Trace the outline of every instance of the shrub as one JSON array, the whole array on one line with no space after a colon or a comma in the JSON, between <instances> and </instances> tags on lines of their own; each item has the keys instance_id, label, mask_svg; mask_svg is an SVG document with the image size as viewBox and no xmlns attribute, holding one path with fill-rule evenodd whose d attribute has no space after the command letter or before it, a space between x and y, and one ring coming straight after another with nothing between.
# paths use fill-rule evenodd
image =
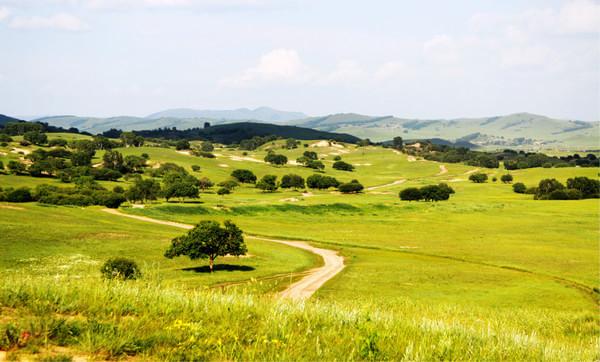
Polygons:
<instances>
[{"instance_id":1,"label":"shrub","mask_svg":"<svg viewBox=\"0 0 600 362\"><path fill-rule=\"evenodd\" d=\"M120 186L116 186L113 188L113 192L122 194L123 193L125 192L124 188Z\"/></svg>"},{"instance_id":2,"label":"shrub","mask_svg":"<svg viewBox=\"0 0 600 362\"><path fill-rule=\"evenodd\" d=\"M591 179L586 177L576 177L574 178L569 178L567 181L567 189L575 189L581 192L582 198L600 198L600 180Z\"/></svg>"},{"instance_id":3,"label":"shrub","mask_svg":"<svg viewBox=\"0 0 600 362\"><path fill-rule=\"evenodd\" d=\"M206 152L211 152L215 149L214 148L213 144L209 141L204 141L203 143L202 141L201 148L200 146L201 151Z\"/></svg>"},{"instance_id":4,"label":"shrub","mask_svg":"<svg viewBox=\"0 0 600 362\"><path fill-rule=\"evenodd\" d=\"M339 185L338 190L343 193L357 193L361 192L364 188L365 187L356 180L354 180L349 183L346 183Z\"/></svg>"},{"instance_id":5,"label":"shrub","mask_svg":"<svg viewBox=\"0 0 600 362\"><path fill-rule=\"evenodd\" d=\"M306 179L306 183L309 188L318 189L327 189L331 187L338 187L341 183L333 177L315 174L310 176Z\"/></svg>"},{"instance_id":6,"label":"shrub","mask_svg":"<svg viewBox=\"0 0 600 362\"><path fill-rule=\"evenodd\" d=\"M439 201L448 200L451 194L454 194L455 192L450 186L444 183L441 183L437 185L428 185L423 187L419 189L414 187L405 189L400 192L399 196L401 200L406 201L417 201L421 200L430 201Z\"/></svg>"},{"instance_id":7,"label":"shrub","mask_svg":"<svg viewBox=\"0 0 600 362\"><path fill-rule=\"evenodd\" d=\"M497 182L497 177L494 176L492 179L492 182Z\"/></svg>"},{"instance_id":8,"label":"shrub","mask_svg":"<svg viewBox=\"0 0 600 362\"><path fill-rule=\"evenodd\" d=\"M264 161L266 162L275 165L283 165L287 164L288 160L286 156L284 155L272 153L269 153L265 156Z\"/></svg>"},{"instance_id":9,"label":"shrub","mask_svg":"<svg viewBox=\"0 0 600 362\"><path fill-rule=\"evenodd\" d=\"M333 160L336 161L340 161L342 160L341 156L337 155L338 156L335 156Z\"/></svg>"},{"instance_id":10,"label":"shrub","mask_svg":"<svg viewBox=\"0 0 600 362\"><path fill-rule=\"evenodd\" d=\"M5 195L5 200L9 202L13 202L17 203L22 202L29 202L34 201L31 192L29 188L25 187L20 187L22 188L19 188L7 191Z\"/></svg>"},{"instance_id":11,"label":"shrub","mask_svg":"<svg viewBox=\"0 0 600 362\"><path fill-rule=\"evenodd\" d=\"M197 172L199 172L201 168L199 165L193 165L192 166L191 165L192 171Z\"/></svg>"},{"instance_id":12,"label":"shrub","mask_svg":"<svg viewBox=\"0 0 600 362\"><path fill-rule=\"evenodd\" d=\"M266 175L261 178L261 179L256 185L256 187L260 189L264 192L273 192L278 188L277 183L277 176L273 175Z\"/></svg>"},{"instance_id":13,"label":"shrub","mask_svg":"<svg viewBox=\"0 0 600 362\"><path fill-rule=\"evenodd\" d=\"M511 187L513 187L513 191L516 193L524 194L525 193L527 189L525 185L525 184L518 182L520 183L516 183Z\"/></svg>"},{"instance_id":14,"label":"shrub","mask_svg":"<svg viewBox=\"0 0 600 362\"><path fill-rule=\"evenodd\" d=\"M218 186L230 189L231 190L240 185L239 184L239 183L234 180L226 180L219 183L218 182Z\"/></svg>"},{"instance_id":15,"label":"shrub","mask_svg":"<svg viewBox=\"0 0 600 362\"><path fill-rule=\"evenodd\" d=\"M105 279L110 279L134 280L141 277L141 272L137 265L133 260L127 258L118 257L109 259L105 262L101 268L101 272Z\"/></svg>"},{"instance_id":16,"label":"shrub","mask_svg":"<svg viewBox=\"0 0 600 362\"><path fill-rule=\"evenodd\" d=\"M176 142L175 146L176 150L186 150L190 149L190 145L189 141L185 140L180 140Z\"/></svg>"},{"instance_id":17,"label":"shrub","mask_svg":"<svg viewBox=\"0 0 600 362\"><path fill-rule=\"evenodd\" d=\"M335 161L332 167L335 169L343 171L352 171L354 170L354 166L346 162L342 161Z\"/></svg>"},{"instance_id":18,"label":"shrub","mask_svg":"<svg viewBox=\"0 0 600 362\"><path fill-rule=\"evenodd\" d=\"M301 176L294 174L287 174L289 175L284 175L281 180L281 185L280 183L281 188L292 188L296 189L305 187L305 181Z\"/></svg>"},{"instance_id":19,"label":"shrub","mask_svg":"<svg viewBox=\"0 0 600 362\"><path fill-rule=\"evenodd\" d=\"M513 176L510 174L506 174L501 176L501 181L504 183L511 183L513 180Z\"/></svg>"},{"instance_id":20,"label":"shrub","mask_svg":"<svg viewBox=\"0 0 600 362\"><path fill-rule=\"evenodd\" d=\"M469 180L475 183L482 183L486 182L488 178L487 174L481 173L475 173L469 176Z\"/></svg>"},{"instance_id":21,"label":"shrub","mask_svg":"<svg viewBox=\"0 0 600 362\"><path fill-rule=\"evenodd\" d=\"M232 172L231 175L233 177L242 183L255 183L257 179L257 178L252 171L244 169L237 169Z\"/></svg>"},{"instance_id":22,"label":"shrub","mask_svg":"<svg viewBox=\"0 0 600 362\"><path fill-rule=\"evenodd\" d=\"M57 138L59 139L52 139L48 141L48 146L53 147L66 147L68 143L65 139Z\"/></svg>"},{"instance_id":23,"label":"shrub","mask_svg":"<svg viewBox=\"0 0 600 362\"><path fill-rule=\"evenodd\" d=\"M222 187L218 189L217 194L220 195L224 195L232 193L230 188Z\"/></svg>"},{"instance_id":24,"label":"shrub","mask_svg":"<svg viewBox=\"0 0 600 362\"><path fill-rule=\"evenodd\" d=\"M560 190L555 190L545 196L546 199L551 200L567 200L569 199L569 195L565 189L558 189Z\"/></svg>"}]
</instances>

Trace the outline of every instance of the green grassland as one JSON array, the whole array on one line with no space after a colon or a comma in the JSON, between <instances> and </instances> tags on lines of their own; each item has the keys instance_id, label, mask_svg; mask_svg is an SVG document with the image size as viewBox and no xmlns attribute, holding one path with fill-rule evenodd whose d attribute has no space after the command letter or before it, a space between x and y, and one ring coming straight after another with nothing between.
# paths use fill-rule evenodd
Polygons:
<instances>
[{"instance_id":1,"label":"green grassland","mask_svg":"<svg viewBox=\"0 0 600 362\"><path fill-rule=\"evenodd\" d=\"M0 302L15 310L14 324L44 322L37 304L48 305L53 319L76 313L83 323L93 315L116 328L133 328L122 336L124 344L148 337L162 341L133 354L155 359L181 359L180 353L207 359L330 359L341 356L353 359L463 360L468 359L507 360L596 360L598 347L598 294L599 284L598 223L600 212L598 200L538 201L531 196L513 193L511 185L499 181L475 184L467 180L474 167L410 159L404 154L377 147L358 148L352 145L283 149L280 140L244 154L236 149L216 148L214 159L197 157L168 148L148 147L118 149L125 155L148 153L151 167L171 161L184 167L195 176L223 182L235 168L251 169L257 176L294 173L307 177L315 172L293 164L277 167L261 162L270 148L294 161L306 150L316 151L326 165L325 173L346 182L357 178L367 189L359 195L344 195L333 191L291 190L263 193L249 184L236 188L231 195L218 196L213 189L201 194L199 201L181 203L156 201L142 208L122 207L123 212L191 224L203 220L232 220L248 234L306 240L321 247L336 249L345 257L347 268L325 284L307 305L278 302L259 294L278 290L299 276L293 274L320 264L314 256L289 247L248 238L250 258L218 258L217 263L250 267L254 270L219 271L212 275L184 269L204 266L206 262L163 258L163 253L170 240L183 230L106 214L98 208L50 207L33 204L4 204L0 206L0 275L8 282L0 292ZM113 255L130 256L142 264L147 276L140 282L114 285L99 283L99 263ZM534 187L543 178L555 178L563 182L574 176L598 177L598 168L539 168L511 171L515 181ZM404 188L446 182L457 191L447 202L432 203L399 201L398 192ZM151 320L164 318L165 325L205 321L200 338L189 346L178 333L170 337ZM102 347L102 341L85 344L73 340L71 354L81 353L113 358L133 353ZM0 186L33 185L58 181L0 174ZM248 281L224 295L202 290L207 287ZM354 173L331 169L335 155L356 166ZM253 315L254 324L226 316L225 304L241 315ZM192 300L178 311L161 312L159 305L184 303L187 297ZM115 298L115 316L109 316L101 298ZM280 342L260 343L241 338L246 333ZM58 278L62 283L42 287L38 278ZM12 144L3 149L5 159L18 157ZM23 303L12 302L15 289L28 295ZM501 169L480 169L492 178L506 173ZM220 303L214 315L201 312L213 302ZM100 301L84 301L92 295L91 285L95 283ZM128 302L135 311L128 320L116 316L125 315ZM24 271L35 272L36 278L30 280L20 274ZM201 165L200 172L192 172L191 165ZM127 186L127 181L102 184ZM94 163L101 160L102 152L97 153ZM157 306L145 305L156 298ZM257 292L250 297L243 290Z\"/></svg>"}]
</instances>

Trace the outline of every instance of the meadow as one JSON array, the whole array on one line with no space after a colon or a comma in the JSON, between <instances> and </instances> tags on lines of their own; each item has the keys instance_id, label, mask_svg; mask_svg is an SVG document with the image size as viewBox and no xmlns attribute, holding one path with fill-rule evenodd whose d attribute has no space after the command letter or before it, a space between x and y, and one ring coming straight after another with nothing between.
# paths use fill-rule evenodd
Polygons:
<instances>
[{"instance_id":1,"label":"meadow","mask_svg":"<svg viewBox=\"0 0 600 362\"><path fill-rule=\"evenodd\" d=\"M390 149L334 145L311 147L318 141L302 141L310 146L286 150L279 141L248 152L227 148L217 148L213 159L197 157L170 148L144 147L119 148L124 155L148 153L151 168L169 161L185 167L191 174L218 182L226 179L235 168L251 169L257 176L294 173L307 177L314 171L294 164L277 167L261 162L270 147L294 160L306 150L317 151L326 165L325 173L343 181L358 180L367 188L361 194L347 195L335 191L291 190L264 193L249 185L240 185L229 195L217 195L214 188L201 194L200 199L175 202L156 201L137 208L125 203L121 212L194 225L201 220L233 220L246 234L308 241L316 246L337 250L345 257L346 268L316 292L313 298L303 303L277 300L275 293L321 262L315 255L283 245L247 238L250 257L217 259L228 267L213 274L204 273L206 262L162 257L170 239L182 234L183 230L107 214L98 207L82 208L3 203L0 207L0 276L5 281L0 290L0 327L36 331L36 340L23 349L10 347L16 354L82 355L113 359L135 354L143 359L232 359L297 360L332 359L343 355L345 359L468 360L598 360L598 305L599 291L598 218L600 212L597 200L541 201L529 195L513 193L512 186L499 181L474 184L467 179L477 168L460 164L446 164L414 159ZM130 257L141 263L145 277L135 283L100 282L99 265L115 254ZM555 178L563 182L574 176L598 177L598 168L539 168L511 171L515 181L534 187L543 178ZM407 187L441 183L446 182L457 192L447 201L435 203L399 201L398 192ZM0 187L60 183L52 179L0 174ZM47 329L54 325L76 325L77 336L57 337ZM331 169L335 155L356 166L354 173ZM1 150L4 161L20 157L9 146ZM480 169L492 178L507 173L502 169ZM106 186L129 186L130 182L100 182ZM102 151L98 151L93 162L101 162ZM192 165L200 166L200 172L192 172ZM218 288L234 283L236 288Z\"/></svg>"}]
</instances>

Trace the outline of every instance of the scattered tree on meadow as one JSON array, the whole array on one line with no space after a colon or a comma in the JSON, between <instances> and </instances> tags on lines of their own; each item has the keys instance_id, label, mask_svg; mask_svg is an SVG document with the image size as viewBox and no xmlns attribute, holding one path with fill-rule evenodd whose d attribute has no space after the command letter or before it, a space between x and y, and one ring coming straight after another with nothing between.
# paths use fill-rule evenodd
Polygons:
<instances>
[{"instance_id":1,"label":"scattered tree on meadow","mask_svg":"<svg viewBox=\"0 0 600 362\"><path fill-rule=\"evenodd\" d=\"M515 193L519 193L521 194L525 193L527 189L525 184L519 182L514 184L513 185L513 190Z\"/></svg>"},{"instance_id":2,"label":"scattered tree on meadow","mask_svg":"<svg viewBox=\"0 0 600 362\"><path fill-rule=\"evenodd\" d=\"M511 183L513 180L513 176L510 174L506 174L501 176L501 181L504 183Z\"/></svg>"},{"instance_id":3,"label":"scattered tree on meadow","mask_svg":"<svg viewBox=\"0 0 600 362\"><path fill-rule=\"evenodd\" d=\"M33 144L38 145L42 145L47 143L48 139L47 135L45 133L38 131L30 131L25 133L24 132L23 139Z\"/></svg>"},{"instance_id":4,"label":"scattered tree on meadow","mask_svg":"<svg viewBox=\"0 0 600 362\"><path fill-rule=\"evenodd\" d=\"M190 142L187 140L180 140L176 142L175 146L176 150L189 150L190 148Z\"/></svg>"},{"instance_id":5,"label":"scattered tree on meadow","mask_svg":"<svg viewBox=\"0 0 600 362\"><path fill-rule=\"evenodd\" d=\"M282 177L280 187L283 188L288 188L301 189L305 187L305 180L301 176L294 174L289 174Z\"/></svg>"},{"instance_id":6,"label":"scattered tree on meadow","mask_svg":"<svg viewBox=\"0 0 600 362\"><path fill-rule=\"evenodd\" d=\"M71 162L73 166L90 166L92 161L93 155L92 153L84 151L75 151L77 152L73 152L70 156Z\"/></svg>"},{"instance_id":7,"label":"scattered tree on meadow","mask_svg":"<svg viewBox=\"0 0 600 362\"><path fill-rule=\"evenodd\" d=\"M188 174L185 174L171 171L163 176L163 184L162 193L168 203L170 198L177 197L181 199L186 198L199 198L199 193L198 180L194 177Z\"/></svg>"},{"instance_id":8,"label":"scattered tree on meadow","mask_svg":"<svg viewBox=\"0 0 600 362\"><path fill-rule=\"evenodd\" d=\"M222 196L223 195L229 194L231 193L231 189L226 187L222 187L217 190L217 194Z\"/></svg>"},{"instance_id":9,"label":"scattered tree on meadow","mask_svg":"<svg viewBox=\"0 0 600 362\"><path fill-rule=\"evenodd\" d=\"M300 143L300 142L292 138L288 138L287 140L286 138L286 143L285 148L289 149L293 149L297 148Z\"/></svg>"},{"instance_id":10,"label":"scattered tree on meadow","mask_svg":"<svg viewBox=\"0 0 600 362\"><path fill-rule=\"evenodd\" d=\"M277 154L270 152L265 156L264 161L266 162L278 166L287 164L288 160L286 156L285 155Z\"/></svg>"},{"instance_id":11,"label":"scattered tree on meadow","mask_svg":"<svg viewBox=\"0 0 600 362\"><path fill-rule=\"evenodd\" d=\"M341 184L338 180L330 176L318 175L320 174L315 174L310 176L306 180L306 184L309 188L318 189L327 189L332 187L336 188Z\"/></svg>"},{"instance_id":12,"label":"scattered tree on meadow","mask_svg":"<svg viewBox=\"0 0 600 362\"><path fill-rule=\"evenodd\" d=\"M201 151L206 152L210 152L214 151L214 147L212 143L209 141L204 141L203 143L202 141L201 148L200 146Z\"/></svg>"},{"instance_id":13,"label":"scattered tree on meadow","mask_svg":"<svg viewBox=\"0 0 600 362\"><path fill-rule=\"evenodd\" d=\"M573 189L577 190L582 193L582 198L600 198L600 180L587 178L588 177L576 177L574 178L569 178L567 181L567 189Z\"/></svg>"},{"instance_id":14,"label":"scattered tree on meadow","mask_svg":"<svg viewBox=\"0 0 600 362\"><path fill-rule=\"evenodd\" d=\"M403 189L399 194L400 199L404 201L418 201L422 199L421 193L419 188L415 187L408 187L410 188Z\"/></svg>"},{"instance_id":15,"label":"scattered tree on meadow","mask_svg":"<svg viewBox=\"0 0 600 362\"><path fill-rule=\"evenodd\" d=\"M357 193L361 192L364 188L365 187L356 180L352 180L351 182L347 183L340 184L337 189L342 193L348 194L349 193Z\"/></svg>"},{"instance_id":16,"label":"scattered tree on meadow","mask_svg":"<svg viewBox=\"0 0 600 362\"><path fill-rule=\"evenodd\" d=\"M278 187L277 182L277 176L273 175L265 175L257 182L256 187L260 189L264 192L272 192L276 191Z\"/></svg>"},{"instance_id":17,"label":"scattered tree on meadow","mask_svg":"<svg viewBox=\"0 0 600 362\"><path fill-rule=\"evenodd\" d=\"M242 232L237 226L230 221L225 221L223 228L217 221L202 221L191 230L184 235L173 239L171 245L166 251L164 255L169 258L185 255L192 260L209 258L209 272L213 272L215 259L219 256L231 255L234 256L246 255L247 249L243 237Z\"/></svg>"},{"instance_id":18,"label":"scattered tree on meadow","mask_svg":"<svg viewBox=\"0 0 600 362\"><path fill-rule=\"evenodd\" d=\"M451 194L454 194L455 192L450 186L444 183L441 183L437 185L430 185L424 186L420 188L413 187L402 190L399 194L400 199L404 201L417 201L421 200L428 201L441 201L448 200Z\"/></svg>"},{"instance_id":19,"label":"scattered tree on meadow","mask_svg":"<svg viewBox=\"0 0 600 362\"><path fill-rule=\"evenodd\" d=\"M340 161L335 161L332 167L335 169L343 171L350 171L350 172L354 170L354 166L346 162L340 160Z\"/></svg>"},{"instance_id":20,"label":"scattered tree on meadow","mask_svg":"<svg viewBox=\"0 0 600 362\"><path fill-rule=\"evenodd\" d=\"M144 143L144 137L136 135L135 133L131 132L122 132L120 136L121 141L124 146L127 147L133 146L134 147L141 147Z\"/></svg>"},{"instance_id":21,"label":"scattered tree on meadow","mask_svg":"<svg viewBox=\"0 0 600 362\"><path fill-rule=\"evenodd\" d=\"M236 179L240 182L243 183L255 183L257 179L257 178L252 171L244 169L235 169L231 174L232 177Z\"/></svg>"},{"instance_id":22,"label":"scattered tree on meadow","mask_svg":"<svg viewBox=\"0 0 600 362\"><path fill-rule=\"evenodd\" d=\"M140 178L135 181L134 185L129 188L125 193L125 197L129 200L133 202L140 201L144 203L149 200L156 200L160 195L161 191L160 184L154 179L142 179Z\"/></svg>"},{"instance_id":23,"label":"scattered tree on meadow","mask_svg":"<svg viewBox=\"0 0 600 362\"><path fill-rule=\"evenodd\" d=\"M56 138L58 139L52 139L48 141L48 146L53 147L66 147L68 144L67 140L60 138Z\"/></svg>"},{"instance_id":24,"label":"scattered tree on meadow","mask_svg":"<svg viewBox=\"0 0 600 362\"><path fill-rule=\"evenodd\" d=\"M24 164L18 161L12 160L10 160L7 165L9 172L16 175L24 173L26 168Z\"/></svg>"},{"instance_id":25,"label":"scattered tree on meadow","mask_svg":"<svg viewBox=\"0 0 600 362\"><path fill-rule=\"evenodd\" d=\"M487 174L483 173L475 173L469 176L469 180L475 183L482 183L486 182L488 178Z\"/></svg>"}]
</instances>

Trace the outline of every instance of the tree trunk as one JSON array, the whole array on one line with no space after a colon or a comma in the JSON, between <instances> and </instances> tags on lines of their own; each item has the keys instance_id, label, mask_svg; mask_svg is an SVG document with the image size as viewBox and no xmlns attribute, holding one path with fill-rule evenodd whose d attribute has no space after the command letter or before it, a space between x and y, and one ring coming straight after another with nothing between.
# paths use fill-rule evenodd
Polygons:
<instances>
[{"instance_id":1,"label":"tree trunk","mask_svg":"<svg viewBox=\"0 0 600 362\"><path fill-rule=\"evenodd\" d=\"M209 256L209 268L211 273L213 272L214 260L213 256Z\"/></svg>"}]
</instances>

